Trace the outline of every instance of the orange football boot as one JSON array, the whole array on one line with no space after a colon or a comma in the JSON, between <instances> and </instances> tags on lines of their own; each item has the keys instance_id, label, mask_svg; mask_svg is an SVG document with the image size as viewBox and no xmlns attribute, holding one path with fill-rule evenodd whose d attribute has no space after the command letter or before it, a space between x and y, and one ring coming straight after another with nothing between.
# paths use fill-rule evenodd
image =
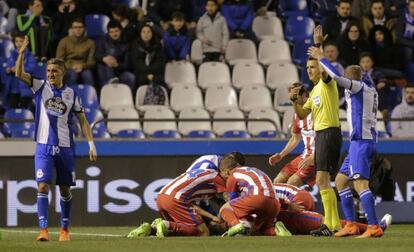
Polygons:
<instances>
[{"instance_id":1,"label":"orange football boot","mask_svg":"<svg viewBox=\"0 0 414 252\"><path fill-rule=\"evenodd\" d=\"M61 228L60 230L59 237L59 241L70 241L70 237L69 230L67 229Z\"/></svg>"},{"instance_id":2,"label":"orange football boot","mask_svg":"<svg viewBox=\"0 0 414 252\"><path fill-rule=\"evenodd\" d=\"M368 229L361 235L355 238L371 238L369 237L377 238L383 236L383 231L379 225L370 225L366 228Z\"/></svg>"},{"instance_id":3,"label":"orange football boot","mask_svg":"<svg viewBox=\"0 0 414 252\"><path fill-rule=\"evenodd\" d=\"M342 229L335 233L335 237L344 237L348 236L359 235L360 233L358 226L354 223L350 221L347 221L345 226Z\"/></svg>"},{"instance_id":4,"label":"orange football boot","mask_svg":"<svg viewBox=\"0 0 414 252\"><path fill-rule=\"evenodd\" d=\"M48 230L46 229L40 229L40 232L36 239L36 241L48 241L50 240Z\"/></svg>"}]
</instances>

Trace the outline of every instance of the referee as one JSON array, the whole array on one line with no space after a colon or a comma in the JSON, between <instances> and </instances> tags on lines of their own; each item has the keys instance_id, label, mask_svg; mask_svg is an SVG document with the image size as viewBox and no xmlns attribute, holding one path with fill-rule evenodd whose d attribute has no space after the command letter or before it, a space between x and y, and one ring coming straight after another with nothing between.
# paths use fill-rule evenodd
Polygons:
<instances>
[{"instance_id":1,"label":"referee","mask_svg":"<svg viewBox=\"0 0 414 252\"><path fill-rule=\"evenodd\" d=\"M315 163L317 172L316 177L316 183L319 187L325 214L324 226L310 233L317 236L326 235L332 235L332 231L341 229L340 220L338 214L336 194L330 184L330 173L336 172L342 143L342 138L339 117L339 99L336 81L331 78L319 65L319 63L316 59L310 58L307 63L307 71L310 79L314 85L309 98L303 106L298 103L298 89L292 89L289 95L293 103L295 111L300 119L305 119L310 112L313 116L314 128L316 134L315 139ZM314 37L315 47L320 47L323 40L322 28L319 24L314 31Z\"/></svg>"}]
</instances>

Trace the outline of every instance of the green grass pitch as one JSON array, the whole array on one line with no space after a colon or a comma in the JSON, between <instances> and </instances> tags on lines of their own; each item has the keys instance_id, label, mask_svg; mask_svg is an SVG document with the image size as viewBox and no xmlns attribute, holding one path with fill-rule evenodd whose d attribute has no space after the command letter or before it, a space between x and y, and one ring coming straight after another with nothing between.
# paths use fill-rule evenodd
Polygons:
<instances>
[{"instance_id":1,"label":"green grass pitch","mask_svg":"<svg viewBox=\"0 0 414 252\"><path fill-rule=\"evenodd\" d=\"M75 227L71 229L73 241L61 243L57 241L58 237L56 228L50 228L52 241L40 243L34 241L37 234L37 229L21 228L1 229L0 252L39 251L45 252L56 251L100 251L114 251L118 252L129 251L162 251L166 252L203 251L215 252L250 251L256 252L269 251L300 251L308 252L315 251L319 252L324 251L368 252L389 251L414 251L414 225L392 225L382 238L370 239L338 238L329 237L319 238L307 236L297 236L285 238L275 237L234 237L230 238L212 237L201 238L197 237L172 237L161 239L151 237L131 240L123 237L133 227Z\"/></svg>"}]
</instances>

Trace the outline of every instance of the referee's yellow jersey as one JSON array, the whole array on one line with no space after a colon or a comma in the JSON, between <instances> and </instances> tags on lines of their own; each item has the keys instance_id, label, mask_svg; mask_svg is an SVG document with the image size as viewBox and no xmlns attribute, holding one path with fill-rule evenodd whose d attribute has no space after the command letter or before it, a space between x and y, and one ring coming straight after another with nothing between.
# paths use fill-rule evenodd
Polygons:
<instances>
[{"instance_id":1,"label":"referee's yellow jersey","mask_svg":"<svg viewBox=\"0 0 414 252\"><path fill-rule=\"evenodd\" d=\"M309 98L303 107L312 111L312 114L314 126L314 130L318 131L333 127L340 127L339 114L339 99L337 85L336 81L332 79L326 84L321 78L317 85L313 89L310 94Z\"/></svg>"}]
</instances>

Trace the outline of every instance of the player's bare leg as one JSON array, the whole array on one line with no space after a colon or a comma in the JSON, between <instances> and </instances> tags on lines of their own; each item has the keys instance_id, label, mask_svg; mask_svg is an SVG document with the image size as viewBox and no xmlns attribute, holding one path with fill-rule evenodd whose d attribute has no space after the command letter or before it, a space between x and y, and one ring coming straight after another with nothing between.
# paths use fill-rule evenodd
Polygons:
<instances>
[{"instance_id":1,"label":"player's bare leg","mask_svg":"<svg viewBox=\"0 0 414 252\"><path fill-rule=\"evenodd\" d=\"M61 226L59 236L59 241L70 241L70 236L68 227L71 207L71 201L72 197L69 186L59 186L60 190L61 198L60 206L61 204Z\"/></svg>"},{"instance_id":2,"label":"player's bare leg","mask_svg":"<svg viewBox=\"0 0 414 252\"><path fill-rule=\"evenodd\" d=\"M288 182L290 176L288 176L290 175L282 171L278 173L278 174L273 181L273 183L287 183L287 180Z\"/></svg>"},{"instance_id":3,"label":"player's bare leg","mask_svg":"<svg viewBox=\"0 0 414 252\"><path fill-rule=\"evenodd\" d=\"M46 183L41 182L39 183L38 184L38 193L37 200L38 212L39 224L40 232L36 239L38 241L49 241L50 239L47 227L48 209L49 206L48 201L48 194L50 189L50 185Z\"/></svg>"},{"instance_id":4,"label":"player's bare leg","mask_svg":"<svg viewBox=\"0 0 414 252\"><path fill-rule=\"evenodd\" d=\"M293 185L299 187L300 187L305 184L304 183L300 177L299 177L295 174L293 175L288 179L287 184Z\"/></svg>"}]
</instances>

